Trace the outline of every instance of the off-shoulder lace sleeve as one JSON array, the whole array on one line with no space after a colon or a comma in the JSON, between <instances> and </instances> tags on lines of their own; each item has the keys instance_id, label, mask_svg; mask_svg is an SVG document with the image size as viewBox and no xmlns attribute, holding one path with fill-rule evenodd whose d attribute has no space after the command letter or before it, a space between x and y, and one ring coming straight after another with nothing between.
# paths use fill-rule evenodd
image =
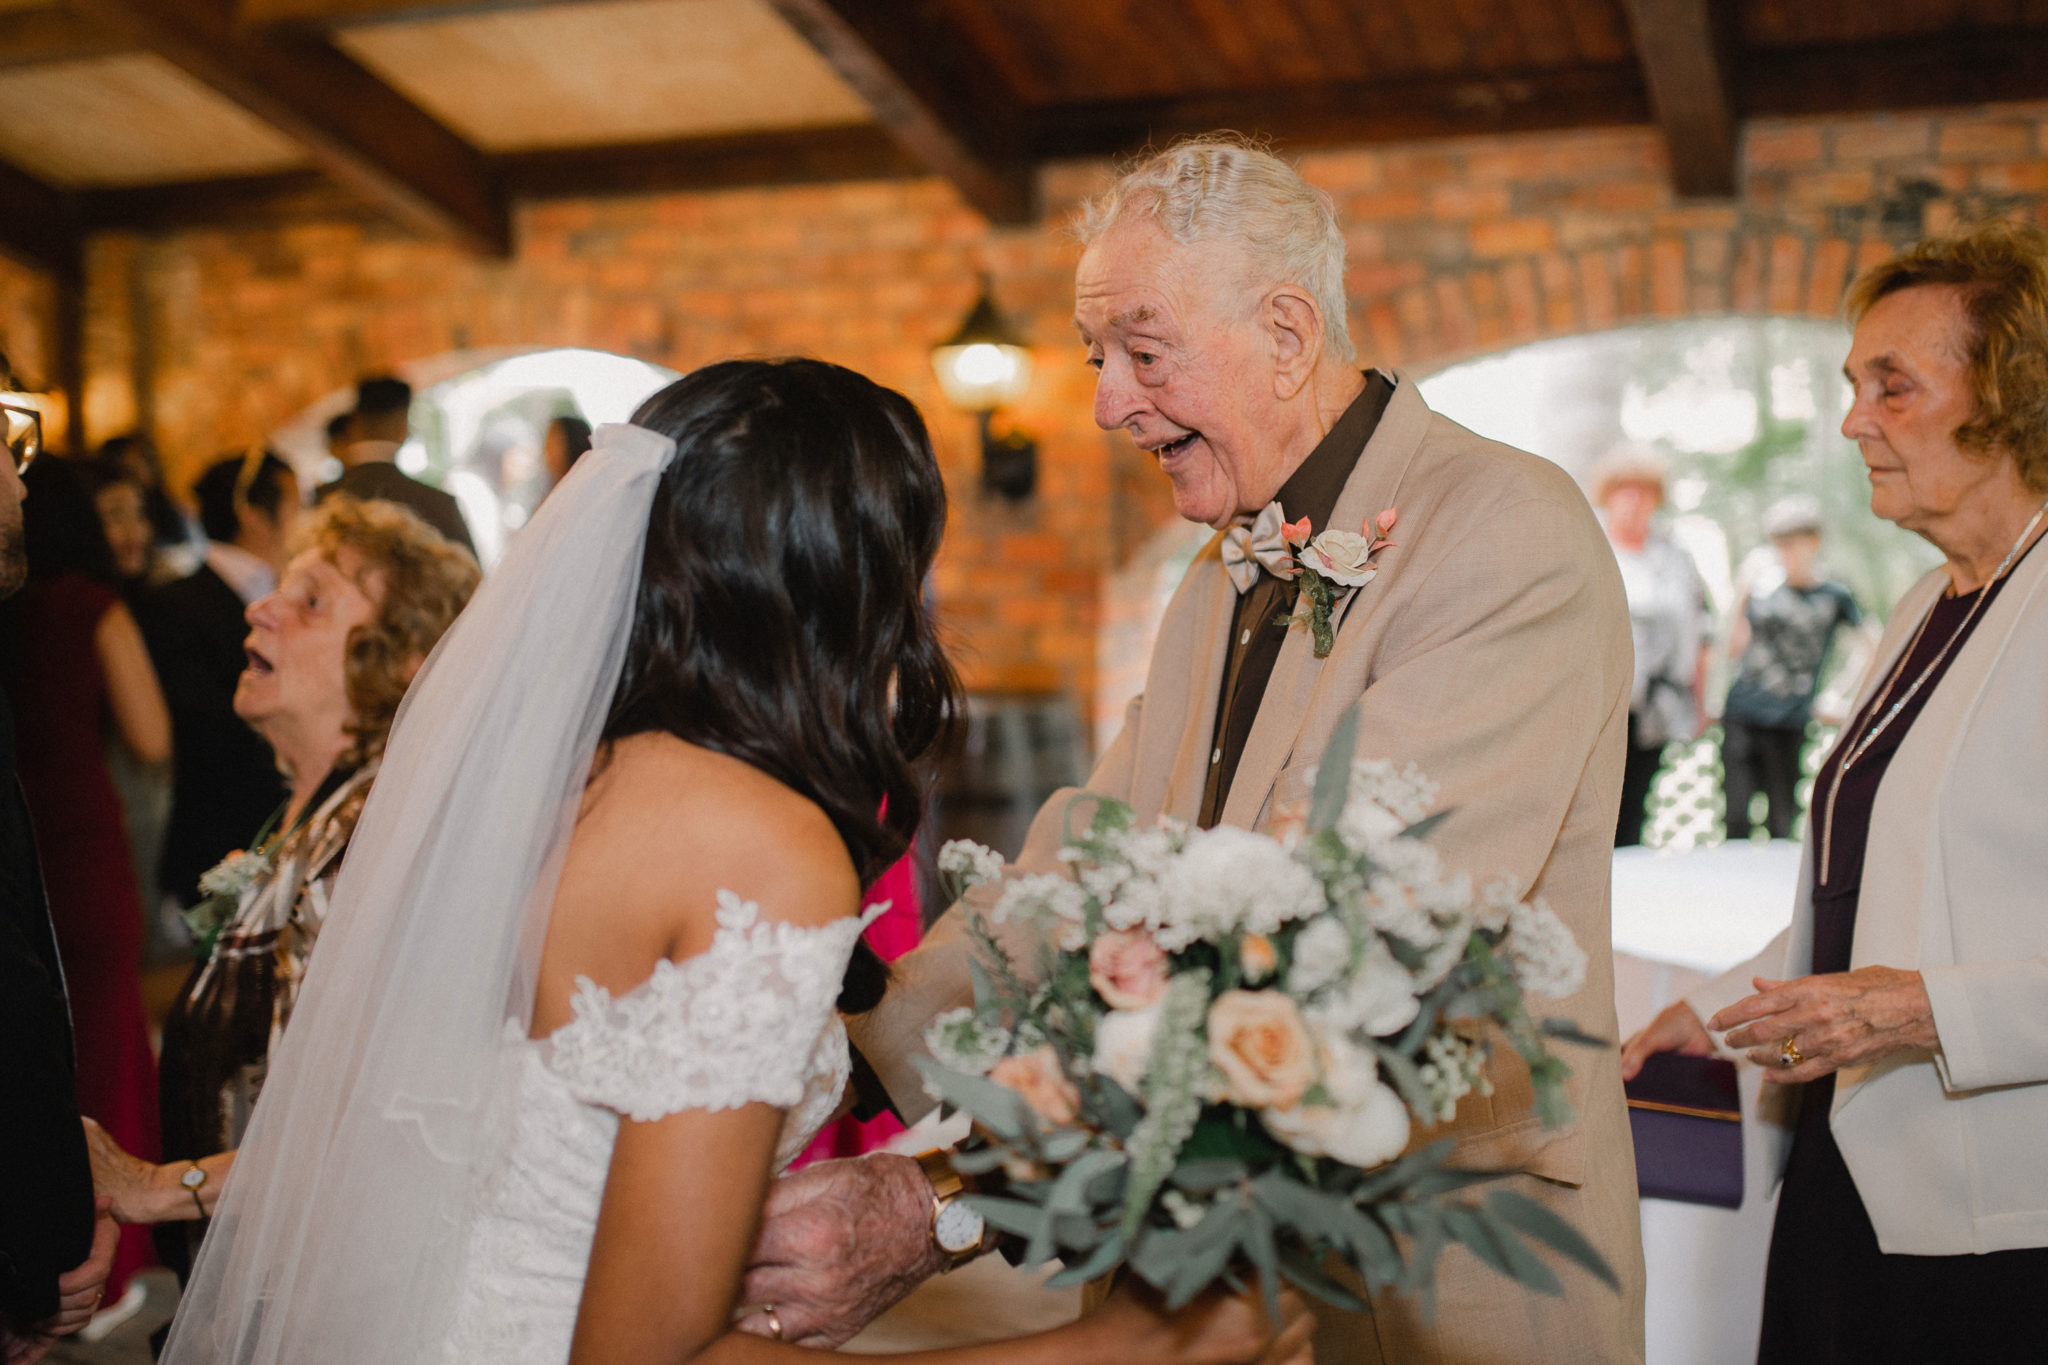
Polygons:
<instances>
[{"instance_id":1,"label":"off-shoulder lace sleeve","mask_svg":"<svg viewBox=\"0 0 2048 1365\"><path fill-rule=\"evenodd\" d=\"M549 1064L578 1099L646 1122L689 1109L724 1110L759 1101L789 1109L803 1100L815 1052L834 1020L834 1007L852 946L867 919L849 918L816 928L759 920L759 906L722 889L718 894L718 928L707 952L680 962L662 960L646 983L616 998L586 978L578 978L573 1020L552 1035Z\"/></svg>"}]
</instances>

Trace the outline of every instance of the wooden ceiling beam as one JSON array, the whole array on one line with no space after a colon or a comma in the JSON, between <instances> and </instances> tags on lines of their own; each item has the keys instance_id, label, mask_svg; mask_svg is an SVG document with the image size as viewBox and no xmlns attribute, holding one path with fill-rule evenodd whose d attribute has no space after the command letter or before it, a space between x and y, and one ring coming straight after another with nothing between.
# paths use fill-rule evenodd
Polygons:
<instances>
[{"instance_id":1,"label":"wooden ceiling beam","mask_svg":"<svg viewBox=\"0 0 2048 1365\"><path fill-rule=\"evenodd\" d=\"M510 247L508 208L481 153L349 58L315 38L237 29L228 10L208 0L69 0L76 12L140 47L157 54L300 143L319 169L409 226L491 254L505 255Z\"/></svg>"},{"instance_id":2,"label":"wooden ceiling beam","mask_svg":"<svg viewBox=\"0 0 2048 1365\"><path fill-rule=\"evenodd\" d=\"M1848 45L1751 48L1741 58L1741 105L1745 115L1793 116L1929 108L2048 99L2048 28L2014 28L1953 32L1942 35Z\"/></svg>"},{"instance_id":3,"label":"wooden ceiling beam","mask_svg":"<svg viewBox=\"0 0 2048 1365\"><path fill-rule=\"evenodd\" d=\"M1519 131L1648 123L1650 109L1639 71L1630 65L1605 65L1482 78L1420 78L1254 92L1056 106L1039 115L1030 149L1041 158L1125 155L1181 137L1228 128L1296 147L1376 143Z\"/></svg>"},{"instance_id":4,"label":"wooden ceiling beam","mask_svg":"<svg viewBox=\"0 0 2048 1365\"><path fill-rule=\"evenodd\" d=\"M907 178L927 174L883 130L871 125L850 126L500 154L487 161L493 176L513 201L721 190L765 185ZM384 218L377 205L311 171L215 180L88 190L78 194L79 218L86 230L171 231L203 226L277 223L297 220Z\"/></svg>"},{"instance_id":5,"label":"wooden ceiling beam","mask_svg":"<svg viewBox=\"0 0 2048 1365\"><path fill-rule=\"evenodd\" d=\"M309 30L327 30L347 26L376 23L423 21L502 11L608 2L608 0L234 0L236 24L246 28L282 27Z\"/></svg>"},{"instance_id":6,"label":"wooden ceiling beam","mask_svg":"<svg viewBox=\"0 0 2048 1365\"><path fill-rule=\"evenodd\" d=\"M0 11L0 69L103 57L133 50L133 45L68 11L56 7Z\"/></svg>"},{"instance_id":7,"label":"wooden ceiling beam","mask_svg":"<svg viewBox=\"0 0 2048 1365\"><path fill-rule=\"evenodd\" d=\"M576 147L502 154L491 161L509 195L516 200L717 190L766 185L905 178L926 173L887 131L875 125L841 126L592 147Z\"/></svg>"},{"instance_id":8,"label":"wooden ceiling beam","mask_svg":"<svg viewBox=\"0 0 2048 1365\"><path fill-rule=\"evenodd\" d=\"M922 166L951 182L970 205L996 224L1025 224L1035 219L1035 176L1015 145L1019 104L999 73L957 35L938 29L925 6L906 6L898 0L768 0L771 5L869 104L883 128Z\"/></svg>"},{"instance_id":9,"label":"wooden ceiling beam","mask_svg":"<svg viewBox=\"0 0 2048 1365\"><path fill-rule=\"evenodd\" d=\"M24 265L64 280L75 280L80 268L80 226L78 206L73 195L9 163L0 160L0 250Z\"/></svg>"},{"instance_id":10,"label":"wooden ceiling beam","mask_svg":"<svg viewBox=\"0 0 2048 1365\"><path fill-rule=\"evenodd\" d=\"M1637 55L1652 107L1668 147L1674 187L1681 197L1726 198L1736 194L1740 133L1730 76L1728 15L1714 0L1626 0Z\"/></svg>"}]
</instances>

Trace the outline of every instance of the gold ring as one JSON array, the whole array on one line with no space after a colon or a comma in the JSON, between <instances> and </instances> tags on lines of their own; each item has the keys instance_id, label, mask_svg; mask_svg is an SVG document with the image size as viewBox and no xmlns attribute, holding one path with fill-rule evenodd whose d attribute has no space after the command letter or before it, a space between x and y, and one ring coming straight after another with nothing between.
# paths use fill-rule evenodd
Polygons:
<instances>
[{"instance_id":1,"label":"gold ring","mask_svg":"<svg viewBox=\"0 0 2048 1365\"><path fill-rule=\"evenodd\" d=\"M1805 1059L1797 1045L1795 1036L1789 1035L1782 1040L1780 1047L1780 1061L1786 1068L1793 1068L1802 1064Z\"/></svg>"},{"instance_id":2,"label":"gold ring","mask_svg":"<svg viewBox=\"0 0 2048 1365\"><path fill-rule=\"evenodd\" d=\"M784 1328L776 1308L772 1303L763 1307L762 1312L768 1322L772 1336L778 1341L785 1340Z\"/></svg>"}]
</instances>

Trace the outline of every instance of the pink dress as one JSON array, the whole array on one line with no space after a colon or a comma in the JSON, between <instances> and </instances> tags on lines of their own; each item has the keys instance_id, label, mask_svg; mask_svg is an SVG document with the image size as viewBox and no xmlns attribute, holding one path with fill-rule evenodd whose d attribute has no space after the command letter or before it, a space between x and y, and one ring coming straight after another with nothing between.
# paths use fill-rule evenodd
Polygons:
<instances>
[{"instance_id":1,"label":"pink dress","mask_svg":"<svg viewBox=\"0 0 2048 1365\"><path fill-rule=\"evenodd\" d=\"M891 906L865 931L866 942L886 961L893 961L917 945L921 936L921 914L914 858L907 854L870 888L862 909L887 901ZM890 1138L903 1131L903 1124L892 1114L885 1113L865 1122L847 1115L824 1128L792 1165L792 1169L820 1160L856 1156L883 1146Z\"/></svg>"},{"instance_id":2,"label":"pink dress","mask_svg":"<svg viewBox=\"0 0 2048 1365\"><path fill-rule=\"evenodd\" d=\"M0 682L8 691L16 715L19 778L29 806L66 982L74 1026L79 1106L131 1153L154 1160L158 1151L156 1072L140 988L142 911L119 799L106 758L107 689L94 638L100 622L119 600L113 592L79 574L28 585L12 603L13 638L0 643ZM130 1275L153 1258L148 1228L123 1228L105 1301L118 1300Z\"/></svg>"}]
</instances>

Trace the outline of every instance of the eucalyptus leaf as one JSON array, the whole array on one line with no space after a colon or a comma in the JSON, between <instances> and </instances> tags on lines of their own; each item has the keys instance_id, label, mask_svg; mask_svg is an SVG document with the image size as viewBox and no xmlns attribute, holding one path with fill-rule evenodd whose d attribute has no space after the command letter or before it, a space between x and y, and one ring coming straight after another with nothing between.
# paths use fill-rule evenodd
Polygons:
<instances>
[{"instance_id":1,"label":"eucalyptus leaf","mask_svg":"<svg viewBox=\"0 0 2048 1365\"><path fill-rule=\"evenodd\" d=\"M969 954L968 965L973 991L973 1001L977 1012L987 1009L996 999L994 988L989 979L987 971L980 961Z\"/></svg>"},{"instance_id":2,"label":"eucalyptus leaf","mask_svg":"<svg viewBox=\"0 0 2048 1365\"><path fill-rule=\"evenodd\" d=\"M1418 1115L1434 1118L1434 1102L1417 1068L1410 1058L1394 1048L1375 1042L1373 1048L1381 1066L1407 1106Z\"/></svg>"},{"instance_id":3,"label":"eucalyptus leaf","mask_svg":"<svg viewBox=\"0 0 2048 1365\"><path fill-rule=\"evenodd\" d=\"M1426 838L1453 813L1454 807L1435 811L1406 827L1401 833L1400 837L1419 840Z\"/></svg>"},{"instance_id":4,"label":"eucalyptus leaf","mask_svg":"<svg viewBox=\"0 0 2048 1365\"><path fill-rule=\"evenodd\" d=\"M1280 1273L1289 1282L1311 1296L1342 1310L1362 1314L1370 1314L1372 1310L1369 1300L1355 1294L1323 1269L1311 1254L1300 1248L1289 1247L1282 1250L1280 1256Z\"/></svg>"},{"instance_id":5,"label":"eucalyptus leaf","mask_svg":"<svg viewBox=\"0 0 2048 1365\"><path fill-rule=\"evenodd\" d=\"M1122 1165L1126 1159L1121 1152L1104 1149L1095 1149L1084 1153L1067 1165L1055 1182L1046 1207L1057 1213L1080 1213L1088 1210L1087 1189L1096 1176Z\"/></svg>"},{"instance_id":6,"label":"eucalyptus leaf","mask_svg":"<svg viewBox=\"0 0 2048 1365\"><path fill-rule=\"evenodd\" d=\"M1085 1260L1078 1264L1067 1267L1045 1282L1052 1288L1066 1288L1085 1284L1111 1272L1124 1258L1125 1245L1120 1232L1112 1226Z\"/></svg>"},{"instance_id":7,"label":"eucalyptus leaf","mask_svg":"<svg viewBox=\"0 0 2048 1365\"><path fill-rule=\"evenodd\" d=\"M1183 1191L1194 1194L1206 1194L1246 1178L1249 1172L1243 1161L1226 1156L1181 1160L1169 1177L1169 1182Z\"/></svg>"},{"instance_id":8,"label":"eucalyptus leaf","mask_svg":"<svg viewBox=\"0 0 2048 1365\"><path fill-rule=\"evenodd\" d=\"M1046 1210L1029 1202L992 1195L971 1194L962 1197L962 1203L981 1215L990 1226L1015 1236L1029 1238L1036 1236L1041 1229L1049 1226L1051 1216Z\"/></svg>"},{"instance_id":9,"label":"eucalyptus leaf","mask_svg":"<svg viewBox=\"0 0 2048 1365\"><path fill-rule=\"evenodd\" d=\"M1612 1045L1609 1041L1582 1031L1572 1019L1561 1017L1550 1017L1543 1020L1540 1028L1543 1035L1584 1046L1603 1048Z\"/></svg>"},{"instance_id":10,"label":"eucalyptus leaf","mask_svg":"<svg viewBox=\"0 0 2048 1365\"><path fill-rule=\"evenodd\" d=\"M1186 1249L1172 1269L1168 1282L1160 1287L1166 1290L1169 1310L1178 1309L1204 1290L1222 1274L1239 1247L1244 1229L1244 1215L1238 1206L1220 1206L1212 1210L1202 1222L1184 1232Z\"/></svg>"},{"instance_id":11,"label":"eucalyptus leaf","mask_svg":"<svg viewBox=\"0 0 2048 1365\"><path fill-rule=\"evenodd\" d=\"M1015 1092L988 1080L953 1071L927 1056L912 1059L929 1087L937 1091L945 1102L968 1113L977 1121L1004 1139L1014 1141L1025 1136L1030 1129L1022 1099Z\"/></svg>"},{"instance_id":12,"label":"eucalyptus leaf","mask_svg":"<svg viewBox=\"0 0 2048 1365\"><path fill-rule=\"evenodd\" d=\"M1571 1224L1538 1202L1515 1191L1502 1189L1491 1192L1487 1205L1501 1220L1532 1239L1550 1247L1582 1266L1613 1288L1619 1289L1618 1279L1598 1250Z\"/></svg>"},{"instance_id":13,"label":"eucalyptus leaf","mask_svg":"<svg viewBox=\"0 0 2048 1365\"><path fill-rule=\"evenodd\" d=\"M1361 721L1359 705L1355 702L1338 721L1318 763L1318 769L1307 827L1310 831L1319 832L1334 827L1348 799L1352 766L1357 746Z\"/></svg>"},{"instance_id":14,"label":"eucalyptus leaf","mask_svg":"<svg viewBox=\"0 0 2048 1365\"><path fill-rule=\"evenodd\" d=\"M1106 1131L1120 1139L1128 1138L1144 1114L1134 1097L1117 1082L1105 1076L1097 1076L1091 1079L1088 1090L1093 1115L1099 1120Z\"/></svg>"},{"instance_id":15,"label":"eucalyptus leaf","mask_svg":"<svg viewBox=\"0 0 2048 1365\"><path fill-rule=\"evenodd\" d=\"M949 1154L953 1167L964 1175L983 1175L1002 1168L1011 1155L1008 1149L1002 1146L990 1146L983 1148L966 1148L956 1149Z\"/></svg>"},{"instance_id":16,"label":"eucalyptus leaf","mask_svg":"<svg viewBox=\"0 0 2048 1365\"><path fill-rule=\"evenodd\" d=\"M1525 1287L1550 1297L1563 1297L1563 1287L1553 1270L1531 1251L1514 1229L1499 1219L1489 1207L1473 1207L1472 1214L1492 1236L1509 1267L1508 1272L1512 1278Z\"/></svg>"},{"instance_id":17,"label":"eucalyptus leaf","mask_svg":"<svg viewBox=\"0 0 2048 1365\"><path fill-rule=\"evenodd\" d=\"M1277 1253L1275 1224L1264 1208L1255 1204L1245 1211L1245 1228L1238 1239L1258 1273L1269 1322L1280 1322L1279 1307L1280 1278Z\"/></svg>"}]
</instances>

